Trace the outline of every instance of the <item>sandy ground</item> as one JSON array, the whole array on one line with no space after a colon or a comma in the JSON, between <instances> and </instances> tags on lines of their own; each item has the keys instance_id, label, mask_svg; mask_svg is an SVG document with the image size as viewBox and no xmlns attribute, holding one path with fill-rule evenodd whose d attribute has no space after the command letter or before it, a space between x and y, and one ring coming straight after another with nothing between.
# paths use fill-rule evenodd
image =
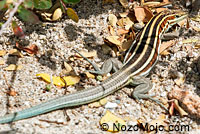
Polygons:
<instances>
[{"instance_id":1,"label":"sandy ground","mask_svg":"<svg viewBox=\"0 0 200 134\"><path fill-rule=\"evenodd\" d=\"M87 1L83 1L75 7L75 9L80 18L78 24L65 17L60 22L50 23L47 22L42 25L38 25L22 24L26 35L25 40L20 40L13 36L12 28L8 28L0 39L0 50L9 50L14 48L16 41L24 45L36 44L40 48L40 53L35 56L30 56L23 52L24 56L23 58L19 58L16 56L11 56L7 54L0 58L0 60L5 60L6 64L0 66L0 116L27 108L46 101L53 98L77 91L76 87L85 87L97 81L84 79L78 86L72 86L60 89L55 87L48 91L44 90L46 83L36 78L36 73L46 73L59 76L62 71L64 61L68 61L69 57L75 54L72 50L74 48L78 50L86 50L88 51L95 50L99 53L96 59L100 64L110 56L102 54L101 44L105 44L103 40L108 34L107 25L107 18L110 12L116 14L122 12L123 8L117 3L110 5L102 5L101 1L88 0ZM93 108L88 107L88 105L84 105L79 107L58 110L31 118L18 121L8 124L0 124L0 134L9 133L27 134L32 133L36 134L81 133L105 133L100 128L99 121L105 113L106 109L105 107ZM176 85L173 78L170 77L170 72L172 71L180 72L186 75L186 81L181 87L181 89L188 90L199 95L200 84L198 84L200 80L199 71L197 68L197 62L199 62L200 53L199 49L194 49L194 44L190 44L193 48L189 51L183 48L189 44L180 44L184 37L179 38L181 39L177 39L179 43L170 48L171 54L167 56L160 56L158 64L156 66L151 72L148 77L153 81L154 87L148 94L155 94L160 98L166 98L168 92L173 89ZM132 90L129 88L123 88L122 90L107 97L108 101L116 103L118 98L120 101L117 107L111 110L116 115L129 121L130 125L133 119L141 119L147 121L155 119L161 114L166 112L162 108L153 102L149 101L144 101L145 106L128 97L126 93ZM187 117L181 118L178 114L167 119L171 124L182 125L190 125L190 133L195 132L200 132L200 127L196 120ZM73 61L74 69L80 73L85 70L84 65L89 64L84 61ZM22 65L23 69L15 72L3 70L10 64ZM5 93L8 92L8 86L5 79L6 78L8 83L17 94L13 97ZM193 35L186 38L199 38L199 35ZM84 84L84 82L90 84ZM139 131L138 133L143 133Z\"/></svg>"}]
</instances>

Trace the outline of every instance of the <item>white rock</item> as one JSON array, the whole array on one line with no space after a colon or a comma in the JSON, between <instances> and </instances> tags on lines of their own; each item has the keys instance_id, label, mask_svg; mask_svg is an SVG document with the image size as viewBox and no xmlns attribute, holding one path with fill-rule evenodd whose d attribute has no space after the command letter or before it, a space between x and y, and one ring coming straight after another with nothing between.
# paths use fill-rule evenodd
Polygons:
<instances>
[{"instance_id":1,"label":"white rock","mask_svg":"<svg viewBox=\"0 0 200 134\"><path fill-rule=\"evenodd\" d=\"M116 103L108 102L105 106L106 109L113 109L117 107L118 105Z\"/></svg>"}]
</instances>

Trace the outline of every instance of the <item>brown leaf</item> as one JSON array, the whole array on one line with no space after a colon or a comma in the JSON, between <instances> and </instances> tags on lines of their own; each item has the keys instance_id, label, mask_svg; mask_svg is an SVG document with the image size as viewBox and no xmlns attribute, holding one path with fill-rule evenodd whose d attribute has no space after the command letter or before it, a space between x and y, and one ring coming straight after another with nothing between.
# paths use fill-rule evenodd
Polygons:
<instances>
[{"instance_id":1,"label":"brown leaf","mask_svg":"<svg viewBox=\"0 0 200 134\"><path fill-rule=\"evenodd\" d=\"M161 52L160 55L166 56L170 54L169 50L165 50Z\"/></svg>"},{"instance_id":2,"label":"brown leaf","mask_svg":"<svg viewBox=\"0 0 200 134\"><path fill-rule=\"evenodd\" d=\"M21 70L22 68L22 66L21 65L17 65L11 64L7 67L3 69L7 71L12 71Z\"/></svg>"},{"instance_id":3,"label":"brown leaf","mask_svg":"<svg viewBox=\"0 0 200 134\"><path fill-rule=\"evenodd\" d=\"M38 49L37 45L33 44L27 47L24 47L20 45L17 43L16 42L16 47L24 51L25 51L30 54L37 54L39 49Z\"/></svg>"},{"instance_id":4,"label":"brown leaf","mask_svg":"<svg viewBox=\"0 0 200 134\"><path fill-rule=\"evenodd\" d=\"M88 72L85 72L86 76L89 78L93 78L94 80L95 77L96 76Z\"/></svg>"},{"instance_id":5,"label":"brown leaf","mask_svg":"<svg viewBox=\"0 0 200 134\"><path fill-rule=\"evenodd\" d=\"M179 101L175 99L174 102L175 105L174 106L176 110L180 113L181 117L186 116L189 114L187 113L179 106L178 102Z\"/></svg>"},{"instance_id":6,"label":"brown leaf","mask_svg":"<svg viewBox=\"0 0 200 134\"><path fill-rule=\"evenodd\" d=\"M134 24L129 17L125 17L127 18L123 18L123 25L124 25L126 30L129 30L133 25Z\"/></svg>"},{"instance_id":7,"label":"brown leaf","mask_svg":"<svg viewBox=\"0 0 200 134\"><path fill-rule=\"evenodd\" d=\"M159 13L163 11L168 10L167 8L156 8L156 12Z\"/></svg>"},{"instance_id":8,"label":"brown leaf","mask_svg":"<svg viewBox=\"0 0 200 134\"><path fill-rule=\"evenodd\" d=\"M162 2L147 2L142 5L145 6L146 6L150 8L162 7L168 5L170 5L172 3L170 2L167 3L165 2L160 3Z\"/></svg>"},{"instance_id":9,"label":"brown leaf","mask_svg":"<svg viewBox=\"0 0 200 134\"><path fill-rule=\"evenodd\" d=\"M161 53L169 47L175 44L175 41L171 40L172 41L163 42L160 46L159 54L160 53Z\"/></svg>"},{"instance_id":10,"label":"brown leaf","mask_svg":"<svg viewBox=\"0 0 200 134\"><path fill-rule=\"evenodd\" d=\"M121 44L121 43L118 39L120 38L117 36L109 36L105 38L107 39L107 40L112 43L118 46L122 45Z\"/></svg>"},{"instance_id":11,"label":"brown leaf","mask_svg":"<svg viewBox=\"0 0 200 134\"><path fill-rule=\"evenodd\" d=\"M125 34L129 32L129 30L126 30L122 28L117 30L117 35Z\"/></svg>"},{"instance_id":12,"label":"brown leaf","mask_svg":"<svg viewBox=\"0 0 200 134\"><path fill-rule=\"evenodd\" d=\"M68 73L72 71L72 68L68 63L64 62L64 66L66 71L65 73Z\"/></svg>"},{"instance_id":13,"label":"brown leaf","mask_svg":"<svg viewBox=\"0 0 200 134\"><path fill-rule=\"evenodd\" d=\"M122 12L124 13L119 13L120 17L124 18L127 17L128 13L126 12Z\"/></svg>"},{"instance_id":14,"label":"brown leaf","mask_svg":"<svg viewBox=\"0 0 200 134\"><path fill-rule=\"evenodd\" d=\"M133 42L133 40L131 39L127 41L122 43L122 50L124 51L128 49L129 49Z\"/></svg>"},{"instance_id":15,"label":"brown leaf","mask_svg":"<svg viewBox=\"0 0 200 134\"><path fill-rule=\"evenodd\" d=\"M4 65L5 63L5 61L4 60L0 60L0 65Z\"/></svg>"},{"instance_id":16,"label":"brown leaf","mask_svg":"<svg viewBox=\"0 0 200 134\"><path fill-rule=\"evenodd\" d=\"M117 17L113 14L109 14L108 20L110 25L114 27L116 27L117 19Z\"/></svg>"},{"instance_id":17,"label":"brown leaf","mask_svg":"<svg viewBox=\"0 0 200 134\"><path fill-rule=\"evenodd\" d=\"M0 50L0 56L4 56L6 54L6 50Z\"/></svg>"},{"instance_id":18,"label":"brown leaf","mask_svg":"<svg viewBox=\"0 0 200 134\"><path fill-rule=\"evenodd\" d=\"M61 8L58 8L54 11L52 19L54 21L59 20L62 16L62 12Z\"/></svg>"},{"instance_id":19,"label":"brown leaf","mask_svg":"<svg viewBox=\"0 0 200 134\"><path fill-rule=\"evenodd\" d=\"M115 31L112 26L111 27L109 24L108 29L111 35L116 35L115 32Z\"/></svg>"},{"instance_id":20,"label":"brown leaf","mask_svg":"<svg viewBox=\"0 0 200 134\"><path fill-rule=\"evenodd\" d=\"M126 8L128 7L128 0L119 0L123 7Z\"/></svg>"},{"instance_id":21,"label":"brown leaf","mask_svg":"<svg viewBox=\"0 0 200 134\"><path fill-rule=\"evenodd\" d=\"M118 20L117 23L120 27L124 27L124 24L123 19L125 18L122 18Z\"/></svg>"},{"instance_id":22,"label":"brown leaf","mask_svg":"<svg viewBox=\"0 0 200 134\"><path fill-rule=\"evenodd\" d=\"M10 49L8 53L11 55L18 56L19 57L23 57L23 54L16 49L11 49L11 51Z\"/></svg>"},{"instance_id":23,"label":"brown leaf","mask_svg":"<svg viewBox=\"0 0 200 134\"><path fill-rule=\"evenodd\" d=\"M174 113L175 105L174 101L172 101L169 109L169 114L172 116Z\"/></svg>"},{"instance_id":24,"label":"brown leaf","mask_svg":"<svg viewBox=\"0 0 200 134\"><path fill-rule=\"evenodd\" d=\"M136 7L135 9L134 7L135 16L138 22L148 22L153 16L152 12L147 8L140 7Z\"/></svg>"},{"instance_id":25,"label":"brown leaf","mask_svg":"<svg viewBox=\"0 0 200 134\"><path fill-rule=\"evenodd\" d=\"M176 87L176 89L174 89L168 93L168 97L169 99L173 99L174 101L174 99L178 102L173 102L176 103L180 102L181 106L185 109L183 111L177 104L176 106L178 107L175 107L177 111L178 110L182 116L187 115L188 114L184 111L187 111L190 115L195 117L196 118L200 118L200 97L194 93L190 91L186 91L179 89L181 88Z\"/></svg>"},{"instance_id":26,"label":"brown leaf","mask_svg":"<svg viewBox=\"0 0 200 134\"><path fill-rule=\"evenodd\" d=\"M97 51L92 51L88 52L84 51L80 51L80 53L84 56L88 58L91 57L96 57L97 55ZM82 58L83 57L78 54L75 55Z\"/></svg>"},{"instance_id":27,"label":"brown leaf","mask_svg":"<svg viewBox=\"0 0 200 134\"><path fill-rule=\"evenodd\" d=\"M13 90L10 91L6 93L11 96L16 96L17 92Z\"/></svg>"}]
</instances>

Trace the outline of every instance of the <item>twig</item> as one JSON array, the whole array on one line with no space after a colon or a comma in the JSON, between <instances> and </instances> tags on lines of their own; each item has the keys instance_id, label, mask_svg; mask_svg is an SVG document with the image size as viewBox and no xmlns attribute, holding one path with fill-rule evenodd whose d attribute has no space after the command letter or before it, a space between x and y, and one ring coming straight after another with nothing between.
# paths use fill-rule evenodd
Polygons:
<instances>
[{"instance_id":1,"label":"twig","mask_svg":"<svg viewBox=\"0 0 200 134\"><path fill-rule=\"evenodd\" d=\"M16 4L15 2L15 6L12 11L10 11L8 20L1 26L0 35L1 36L4 30L8 25L9 23L10 25L10 21L11 22L13 17L21 3L25 1L23 0L19 0Z\"/></svg>"}]
</instances>

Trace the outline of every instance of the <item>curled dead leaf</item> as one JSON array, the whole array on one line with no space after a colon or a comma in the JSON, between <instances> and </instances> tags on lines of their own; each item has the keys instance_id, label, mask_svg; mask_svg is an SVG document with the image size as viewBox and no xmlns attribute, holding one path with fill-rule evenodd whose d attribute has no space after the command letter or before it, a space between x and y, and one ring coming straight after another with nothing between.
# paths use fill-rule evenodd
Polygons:
<instances>
[{"instance_id":1,"label":"curled dead leaf","mask_svg":"<svg viewBox=\"0 0 200 134\"><path fill-rule=\"evenodd\" d=\"M182 109L178 103L178 100L174 99L174 105L175 109L179 112L182 117L185 116L187 116L189 114L187 113Z\"/></svg>"}]
</instances>

